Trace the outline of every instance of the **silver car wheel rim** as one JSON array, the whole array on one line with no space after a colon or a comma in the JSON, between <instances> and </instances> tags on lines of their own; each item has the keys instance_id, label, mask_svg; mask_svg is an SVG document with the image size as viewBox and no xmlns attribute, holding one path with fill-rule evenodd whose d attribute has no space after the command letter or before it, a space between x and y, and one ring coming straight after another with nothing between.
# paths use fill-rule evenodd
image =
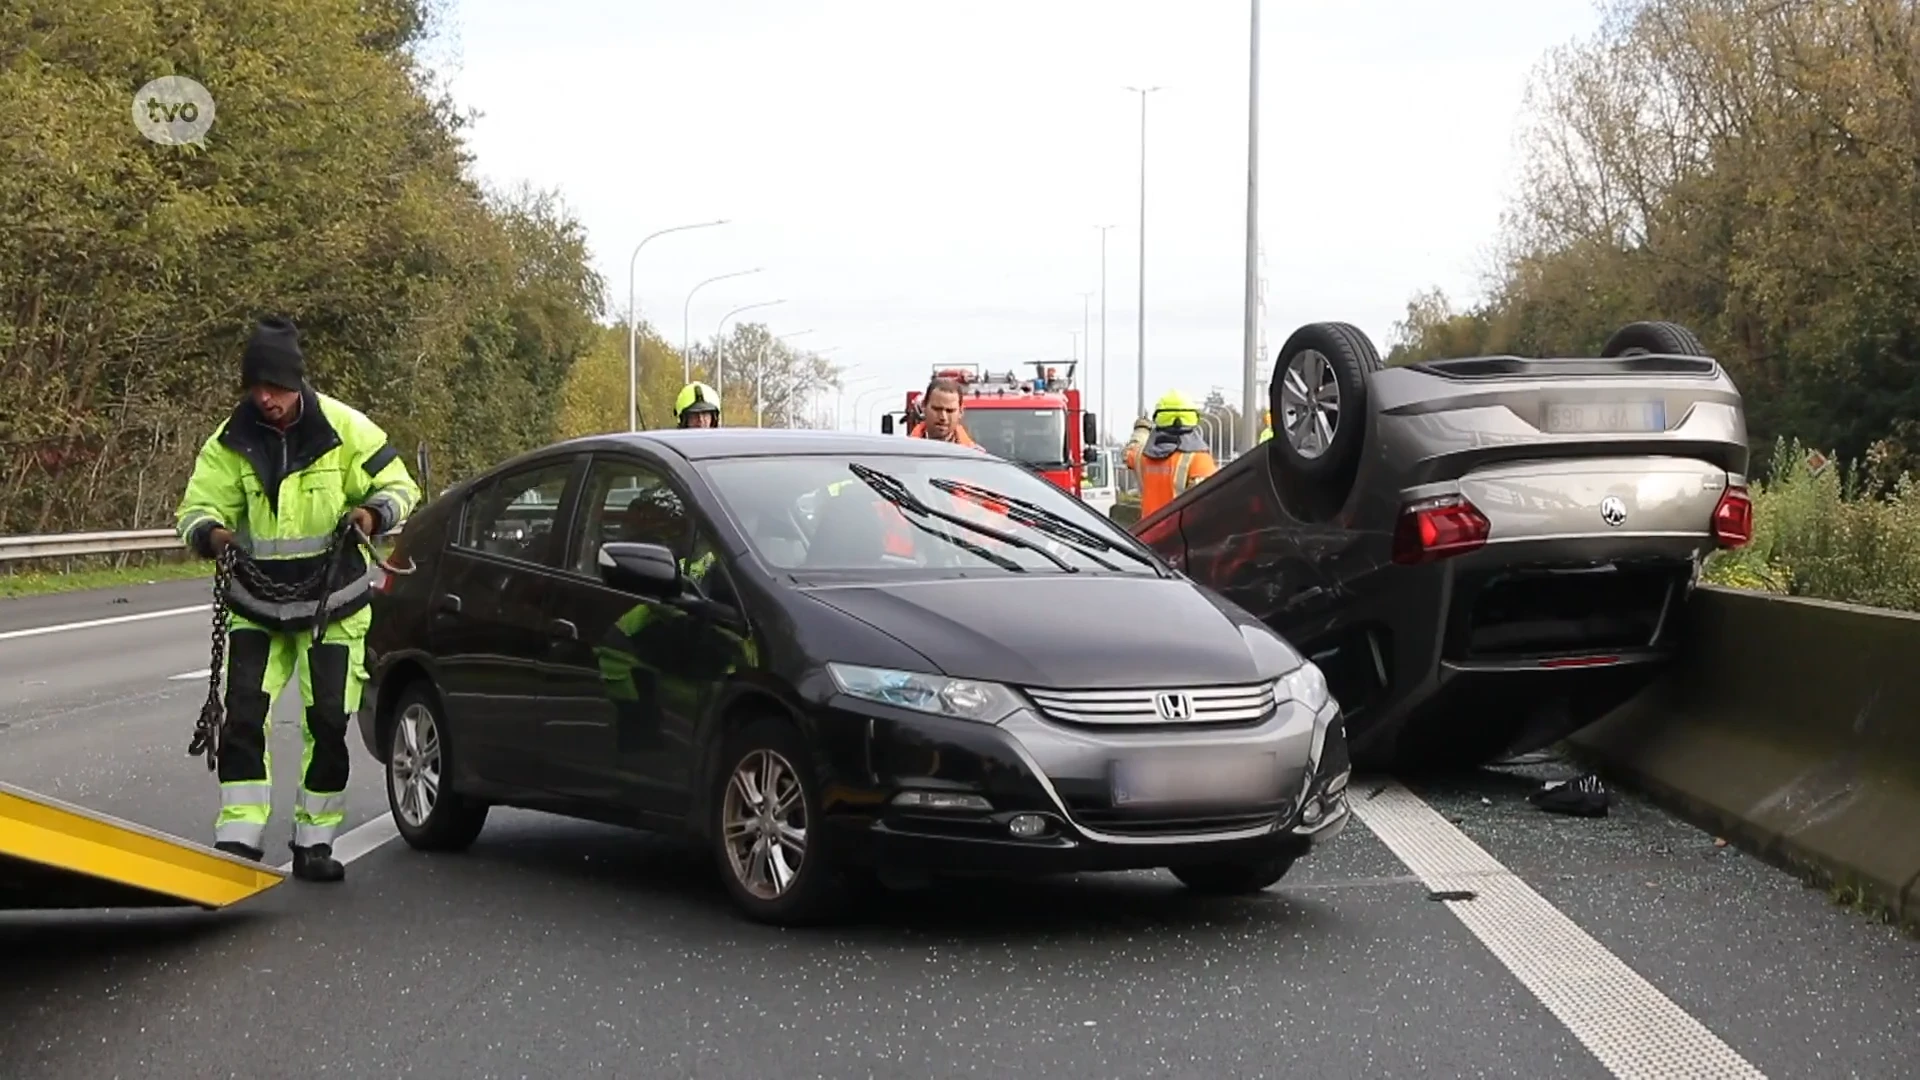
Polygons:
<instances>
[{"instance_id":1,"label":"silver car wheel rim","mask_svg":"<svg viewBox=\"0 0 1920 1080\"><path fill-rule=\"evenodd\" d=\"M442 755L441 742L433 716L424 705L414 704L405 709L397 723L397 731L389 768L390 785L397 813L406 824L416 828L424 826L437 804L442 775Z\"/></svg>"},{"instance_id":2,"label":"silver car wheel rim","mask_svg":"<svg viewBox=\"0 0 1920 1080\"><path fill-rule=\"evenodd\" d=\"M739 884L759 900L776 900L787 892L803 867L807 848L806 807L799 779L790 762L771 750L752 751L739 762L727 784L722 807L723 842L731 869Z\"/></svg>"},{"instance_id":3,"label":"silver car wheel rim","mask_svg":"<svg viewBox=\"0 0 1920 1080\"><path fill-rule=\"evenodd\" d=\"M1341 401L1338 381L1332 364L1326 356L1316 350L1304 350L1291 360L1284 374L1281 387L1283 427L1290 446L1304 459L1315 459L1327 452L1339 427Z\"/></svg>"}]
</instances>

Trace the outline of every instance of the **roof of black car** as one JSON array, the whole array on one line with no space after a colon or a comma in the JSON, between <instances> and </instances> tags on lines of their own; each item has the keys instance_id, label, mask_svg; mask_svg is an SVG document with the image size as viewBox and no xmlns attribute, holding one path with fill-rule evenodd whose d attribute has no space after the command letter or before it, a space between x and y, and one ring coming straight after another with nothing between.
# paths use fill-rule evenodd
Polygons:
<instances>
[{"instance_id":1,"label":"roof of black car","mask_svg":"<svg viewBox=\"0 0 1920 1080\"><path fill-rule=\"evenodd\" d=\"M694 461L752 456L821 455L847 455L982 456L979 450L959 444L893 435L800 429L724 428L710 429L666 429L608 435L599 438L611 441L650 444Z\"/></svg>"}]
</instances>

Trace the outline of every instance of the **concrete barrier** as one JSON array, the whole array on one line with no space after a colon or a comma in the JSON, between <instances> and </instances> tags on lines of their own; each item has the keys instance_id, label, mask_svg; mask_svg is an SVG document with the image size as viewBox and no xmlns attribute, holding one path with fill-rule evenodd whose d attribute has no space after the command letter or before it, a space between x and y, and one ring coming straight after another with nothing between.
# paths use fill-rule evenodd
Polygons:
<instances>
[{"instance_id":1,"label":"concrete barrier","mask_svg":"<svg viewBox=\"0 0 1920 1080\"><path fill-rule=\"evenodd\" d=\"M1920 615L1702 586L1688 605L1683 650L1674 669L1645 693L1570 739L1571 749L1605 774L1641 789L1699 826L1908 926L1920 928Z\"/></svg>"}]
</instances>

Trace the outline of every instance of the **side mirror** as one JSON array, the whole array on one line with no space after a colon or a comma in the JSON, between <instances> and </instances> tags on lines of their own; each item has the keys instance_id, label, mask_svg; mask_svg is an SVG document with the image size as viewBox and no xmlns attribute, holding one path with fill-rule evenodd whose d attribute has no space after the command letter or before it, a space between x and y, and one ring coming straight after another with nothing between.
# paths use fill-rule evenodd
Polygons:
<instances>
[{"instance_id":1,"label":"side mirror","mask_svg":"<svg viewBox=\"0 0 1920 1080\"><path fill-rule=\"evenodd\" d=\"M678 562L671 550L662 545L645 543L611 542L601 545L597 557L597 564L602 580L613 588L655 598L671 598L680 594L683 588Z\"/></svg>"},{"instance_id":2,"label":"side mirror","mask_svg":"<svg viewBox=\"0 0 1920 1080\"><path fill-rule=\"evenodd\" d=\"M1097 432L1097 423L1095 414L1091 412L1082 412L1082 443L1091 447L1098 443Z\"/></svg>"},{"instance_id":3,"label":"side mirror","mask_svg":"<svg viewBox=\"0 0 1920 1080\"><path fill-rule=\"evenodd\" d=\"M890 413L882 415L880 425L882 433L890 435L894 433L895 427L893 416Z\"/></svg>"},{"instance_id":4,"label":"side mirror","mask_svg":"<svg viewBox=\"0 0 1920 1080\"><path fill-rule=\"evenodd\" d=\"M1091 465L1099 462L1101 454L1099 447L1092 445L1088 445L1083 450L1083 459L1085 463Z\"/></svg>"}]
</instances>

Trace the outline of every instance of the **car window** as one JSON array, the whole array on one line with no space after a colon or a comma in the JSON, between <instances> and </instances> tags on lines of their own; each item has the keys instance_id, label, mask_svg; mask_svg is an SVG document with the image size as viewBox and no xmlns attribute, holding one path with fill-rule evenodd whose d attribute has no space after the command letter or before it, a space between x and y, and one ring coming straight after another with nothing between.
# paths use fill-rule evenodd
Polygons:
<instances>
[{"instance_id":1,"label":"car window","mask_svg":"<svg viewBox=\"0 0 1920 1080\"><path fill-rule=\"evenodd\" d=\"M1105 518L1052 484L1013 464L982 456L946 457L876 454L854 458L822 455L703 462L698 466L760 560L779 571L857 576L1052 573L1093 571L1153 575L1158 568L1134 541ZM853 470L856 463L893 479L916 501L962 522L904 513ZM1051 523L1022 519L1016 501L1051 517Z\"/></svg>"},{"instance_id":2,"label":"car window","mask_svg":"<svg viewBox=\"0 0 1920 1080\"><path fill-rule=\"evenodd\" d=\"M456 546L484 553L552 566L559 558L555 525L566 486L573 469L573 461L560 461L503 476L479 489L470 497Z\"/></svg>"},{"instance_id":3,"label":"car window","mask_svg":"<svg viewBox=\"0 0 1920 1080\"><path fill-rule=\"evenodd\" d=\"M601 545L610 542L654 543L670 548L680 560L684 573L701 583L710 598L731 604L733 595L722 574L712 572L716 558L711 536L660 472L638 462L615 458L596 458L589 468L580 504L578 538L572 570L584 576L599 578L598 555Z\"/></svg>"},{"instance_id":4,"label":"car window","mask_svg":"<svg viewBox=\"0 0 1920 1080\"><path fill-rule=\"evenodd\" d=\"M988 452L1007 459L1046 468L1065 465L1067 438L1066 412L1058 408L1039 408L975 407L965 410L961 422L975 442Z\"/></svg>"}]
</instances>

